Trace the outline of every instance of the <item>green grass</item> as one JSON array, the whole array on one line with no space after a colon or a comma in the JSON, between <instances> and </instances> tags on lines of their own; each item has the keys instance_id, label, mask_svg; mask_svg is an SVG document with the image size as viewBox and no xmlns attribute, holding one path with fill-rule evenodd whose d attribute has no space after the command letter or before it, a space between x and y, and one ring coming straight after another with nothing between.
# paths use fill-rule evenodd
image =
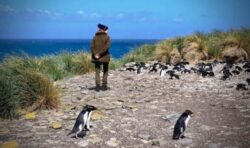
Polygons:
<instances>
[{"instance_id":1,"label":"green grass","mask_svg":"<svg viewBox=\"0 0 250 148\"><path fill-rule=\"evenodd\" d=\"M153 60L154 58L155 45L144 45L139 47L138 47L133 50L124 56L121 60L122 63L124 64L130 62L146 62L150 60Z\"/></svg>"}]
</instances>

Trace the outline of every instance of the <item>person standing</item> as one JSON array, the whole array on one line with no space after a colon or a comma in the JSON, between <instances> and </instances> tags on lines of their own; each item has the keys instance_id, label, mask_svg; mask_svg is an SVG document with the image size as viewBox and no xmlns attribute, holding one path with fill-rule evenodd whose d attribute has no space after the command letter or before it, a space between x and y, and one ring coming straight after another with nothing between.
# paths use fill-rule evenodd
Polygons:
<instances>
[{"instance_id":1,"label":"person standing","mask_svg":"<svg viewBox=\"0 0 250 148\"><path fill-rule=\"evenodd\" d=\"M99 29L95 34L91 42L91 49L92 57L92 61L95 65L95 78L96 88L95 86L96 91L103 90L107 90L108 88L107 84L108 78L108 73L110 58L109 52L110 44L110 38L108 34L108 28L107 26L102 24L98 24L98 26L97 26ZM100 76L101 66L103 66L103 72L102 85L101 87Z\"/></svg>"}]
</instances>

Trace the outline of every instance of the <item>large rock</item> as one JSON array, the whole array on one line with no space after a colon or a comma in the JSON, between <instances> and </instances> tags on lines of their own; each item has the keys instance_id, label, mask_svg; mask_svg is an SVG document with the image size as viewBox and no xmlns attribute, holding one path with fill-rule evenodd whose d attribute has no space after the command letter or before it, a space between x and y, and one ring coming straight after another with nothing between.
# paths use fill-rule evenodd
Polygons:
<instances>
[{"instance_id":1,"label":"large rock","mask_svg":"<svg viewBox=\"0 0 250 148\"><path fill-rule=\"evenodd\" d=\"M30 112L32 113L28 113L25 115L25 119L30 120L32 120L36 118L36 113L34 112Z\"/></svg>"},{"instance_id":2,"label":"large rock","mask_svg":"<svg viewBox=\"0 0 250 148\"><path fill-rule=\"evenodd\" d=\"M225 60L231 60L235 62L237 62L249 60L249 59L248 55L244 49L238 47L238 45L229 45L225 46L221 54L222 59Z\"/></svg>"},{"instance_id":3,"label":"large rock","mask_svg":"<svg viewBox=\"0 0 250 148\"><path fill-rule=\"evenodd\" d=\"M207 57L208 56L206 52L204 51L200 52L202 51L198 51L199 45L198 43L194 42L186 42L188 43L184 43L184 48L182 50L183 57L184 61L186 61L190 63L196 63L201 60L205 60Z\"/></svg>"},{"instance_id":4,"label":"large rock","mask_svg":"<svg viewBox=\"0 0 250 148\"><path fill-rule=\"evenodd\" d=\"M62 126L61 122L53 122L52 124L52 128L57 129L63 128L62 127Z\"/></svg>"},{"instance_id":5,"label":"large rock","mask_svg":"<svg viewBox=\"0 0 250 148\"><path fill-rule=\"evenodd\" d=\"M174 48L170 53L170 63L172 64L176 64L180 62L181 60L181 55L177 48Z\"/></svg>"},{"instance_id":6,"label":"large rock","mask_svg":"<svg viewBox=\"0 0 250 148\"><path fill-rule=\"evenodd\" d=\"M113 137L111 138L110 139L110 140L104 143L110 147L117 147L120 143L120 141Z\"/></svg>"},{"instance_id":7,"label":"large rock","mask_svg":"<svg viewBox=\"0 0 250 148\"><path fill-rule=\"evenodd\" d=\"M18 148L19 146L19 144L14 140L10 141L8 141L3 143L0 147L3 148Z\"/></svg>"}]
</instances>

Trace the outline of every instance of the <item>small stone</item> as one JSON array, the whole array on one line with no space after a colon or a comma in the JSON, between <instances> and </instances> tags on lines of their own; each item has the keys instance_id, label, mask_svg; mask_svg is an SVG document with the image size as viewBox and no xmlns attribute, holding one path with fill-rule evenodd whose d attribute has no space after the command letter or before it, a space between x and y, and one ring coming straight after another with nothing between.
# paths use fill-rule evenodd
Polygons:
<instances>
[{"instance_id":1,"label":"small stone","mask_svg":"<svg viewBox=\"0 0 250 148\"><path fill-rule=\"evenodd\" d=\"M147 134L139 134L138 137L144 140L148 140L146 141L150 140L151 136Z\"/></svg>"},{"instance_id":2,"label":"small stone","mask_svg":"<svg viewBox=\"0 0 250 148\"><path fill-rule=\"evenodd\" d=\"M34 124L31 122L27 121L25 124L25 126L32 127Z\"/></svg>"},{"instance_id":3,"label":"small stone","mask_svg":"<svg viewBox=\"0 0 250 148\"><path fill-rule=\"evenodd\" d=\"M66 89L67 88L66 85L62 85L61 88L62 89Z\"/></svg>"},{"instance_id":4,"label":"small stone","mask_svg":"<svg viewBox=\"0 0 250 148\"><path fill-rule=\"evenodd\" d=\"M116 132L117 131L111 130L110 129L110 133L115 134Z\"/></svg>"},{"instance_id":5,"label":"small stone","mask_svg":"<svg viewBox=\"0 0 250 148\"><path fill-rule=\"evenodd\" d=\"M52 124L52 128L57 129L58 129L62 128L62 124L59 122L53 122Z\"/></svg>"},{"instance_id":6,"label":"small stone","mask_svg":"<svg viewBox=\"0 0 250 148\"><path fill-rule=\"evenodd\" d=\"M24 138L28 138L33 136L33 134L31 133L20 133L22 134L18 134L18 137Z\"/></svg>"},{"instance_id":7,"label":"small stone","mask_svg":"<svg viewBox=\"0 0 250 148\"><path fill-rule=\"evenodd\" d=\"M214 143L210 143L209 146L209 148L218 148L218 145Z\"/></svg>"},{"instance_id":8,"label":"small stone","mask_svg":"<svg viewBox=\"0 0 250 148\"><path fill-rule=\"evenodd\" d=\"M136 109L138 107L134 104L133 104L126 106L130 109Z\"/></svg>"},{"instance_id":9,"label":"small stone","mask_svg":"<svg viewBox=\"0 0 250 148\"><path fill-rule=\"evenodd\" d=\"M160 146L165 145L169 142L168 141L162 138L163 139L156 139L152 140L152 146Z\"/></svg>"},{"instance_id":10,"label":"small stone","mask_svg":"<svg viewBox=\"0 0 250 148\"><path fill-rule=\"evenodd\" d=\"M19 148L19 144L14 140L10 141L8 141L3 143L1 146L1 148Z\"/></svg>"},{"instance_id":11,"label":"small stone","mask_svg":"<svg viewBox=\"0 0 250 148\"><path fill-rule=\"evenodd\" d=\"M36 113L34 112L30 112L32 113L28 113L25 115L25 119L30 120L32 120L36 118Z\"/></svg>"},{"instance_id":12,"label":"small stone","mask_svg":"<svg viewBox=\"0 0 250 148\"><path fill-rule=\"evenodd\" d=\"M78 96L75 98L78 100L82 100L82 97Z\"/></svg>"},{"instance_id":13,"label":"small stone","mask_svg":"<svg viewBox=\"0 0 250 148\"><path fill-rule=\"evenodd\" d=\"M228 135L233 135L234 133L230 131L223 133L223 135L230 136Z\"/></svg>"},{"instance_id":14,"label":"small stone","mask_svg":"<svg viewBox=\"0 0 250 148\"><path fill-rule=\"evenodd\" d=\"M173 113L168 115L162 116L163 121L164 120L172 123L176 122L179 116L179 114L175 113Z\"/></svg>"},{"instance_id":15,"label":"small stone","mask_svg":"<svg viewBox=\"0 0 250 148\"><path fill-rule=\"evenodd\" d=\"M9 133L10 132L9 129L5 128L0 128L0 135L4 135Z\"/></svg>"},{"instance_id":16,"label":"small stone","mask_svg":"<svg viewBox=\"0 0 250 148\"><path fill-rule=\"evenodd\" d=\"M110 140L104 143L107 145L112 147L116 147L120 144L120 140L119 142L115 137L111 137L113 138L110 138Z\"/></svg>"},{"instance_id":17,"label":"small stone","mask_svg":"<svg viewBox=\"0 0 250 148\"><path fill-rule=\"evenodd\" d=\"M89 143L88 141L80 141L78 144L78 146L83 147L87 147Z\"/></svg>"},{"instance_id":18,"label":"small stone","mask_svg":"<svg viewBox=\"0 0 250 148\"><path fill-rule=\"evenodd\" d=\"M199 127L202 128L200 129L207 131L212 130L210 129L214 129L213 128L206 125L203 125Z\"/></svg>"},{"instance_id":19,"label":"small stone","mask_svg":"<svg viewBox=\"0 0 250 148\"><path fill-rule=\"evenodd\" d=\"M100 120L104 117L103 116L100 111L94 111L91 116L91 119L94 120Z\"/></svg>"},{"instance_id":20,"label":"small stone","mask_svg":"<svg viewBox=\"0 0 250 148\"><path fill-rule=\"evenodd\" d=\"M90 136L90 139L89 137L88 142L93 143L93 144L98 143L102 141L103 140L95 135L94 136Z\"/></svg>"},{"instance_id":21,"label":"small stone","mask_svg":"<svg viewBox=\"0 0 250 148\"><path fill-rule=\"evenodd\" d=\"M192 143L192 139L182 139L178 141L179 143L187 145L185 144L191 144Z\"/></svg>"},{"instance_id":22,"label":"small stone","mask_svg":"<svg viewBox=\"0 0 250 148\"><path fill-rule=\"evenodd\" d=\"M80 94L88 94L88 91L84 90L80 92L82 93Z\"/></svg>"}]
</instances>

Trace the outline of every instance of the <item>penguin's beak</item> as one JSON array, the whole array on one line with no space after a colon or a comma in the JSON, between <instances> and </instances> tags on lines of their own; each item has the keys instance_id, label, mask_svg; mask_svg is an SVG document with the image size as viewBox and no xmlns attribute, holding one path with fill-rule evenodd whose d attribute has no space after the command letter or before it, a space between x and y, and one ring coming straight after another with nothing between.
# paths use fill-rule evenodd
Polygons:
<instances>
[{"instance_id":1,"label":"penguin's beak","mask_svg":"<svg viewBox=\"0 0 250 148\"><path fill-rule=\"evenodd\" d=\"M194 116L194 112L189 116L193 117Z\"/></svg>"}]
</instances>

